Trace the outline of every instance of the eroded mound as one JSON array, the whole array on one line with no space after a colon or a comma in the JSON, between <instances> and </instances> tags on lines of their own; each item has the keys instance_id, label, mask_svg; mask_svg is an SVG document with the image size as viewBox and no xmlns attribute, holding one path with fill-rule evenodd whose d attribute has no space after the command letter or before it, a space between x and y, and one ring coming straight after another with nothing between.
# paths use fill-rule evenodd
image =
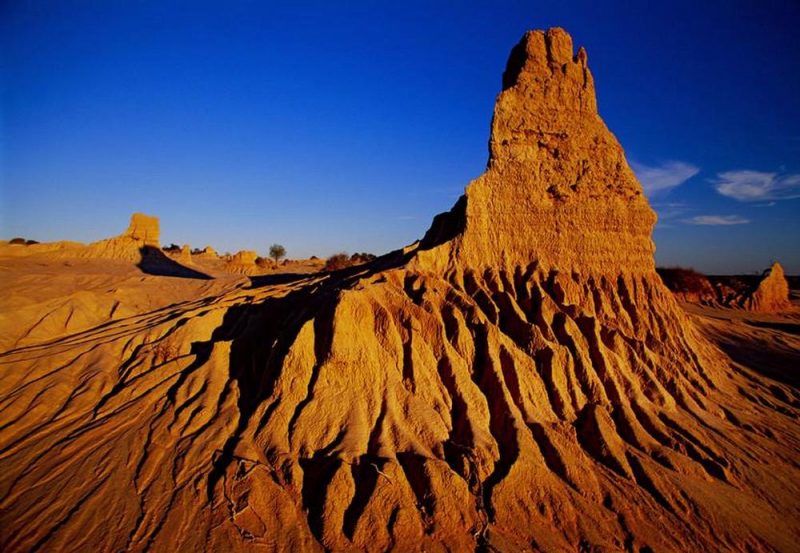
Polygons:
<instances>
[{"instance_id":1,"label":"eroded mound","mask_svg":"<svg viewBox=\"0 0 800 553\"><path fill-rule=\"evenodd\" d=\"M791 305L789 299L789 286L782 267L777 261L765 273L757 288L753 292L747 299L745 303L746 308L753 311L766 312L777 312L788 309Z\"/></svg>"},{"instance_id":2,"label":"eroded mound","mask_svg":"<svg viewBox=\"0 0 800 553\"><path fill-rule=\"evenodd\" d=\"M101 258L139 262L147 251L151 255L160 254L159 229L159 221L157 217L150 216L135 212L131 217L129 225L125 232L118 236L92 243L76 252L67 252L67 255L83 258Z\"/></svg>"},{"instance_id":3,"label":"eroded mound","mask_svg":"<svg viewBox=\"0 0 800 553\"><path fill-rule=\"evenodd\" d=\"M731 361L698 333L654 271L651 233L655 218L615 139L599 117L585 50L573 56L571 40L562 29L528 33L512 51L494 114L488 167L449 213L438 216L422 242L364 265L325 275L252 277L252 287L191 301L44 344L15 349L2 355L2 542L5 549L265 550L740 551L792 550L798 538L798 391Z\"/></svg>"}]
</instances>

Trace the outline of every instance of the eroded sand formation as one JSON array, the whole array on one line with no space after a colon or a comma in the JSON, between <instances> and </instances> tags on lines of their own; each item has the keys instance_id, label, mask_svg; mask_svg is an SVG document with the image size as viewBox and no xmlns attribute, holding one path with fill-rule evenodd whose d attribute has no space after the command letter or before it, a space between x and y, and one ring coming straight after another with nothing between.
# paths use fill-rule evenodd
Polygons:
<instances>
[{"instance_id":1,"label":"eroded sand formation","mask_svg":"<svg viewBox=\"0 0 800 553\"><path fill-rule=\"evenodd\" d=\"M160 252L159 231L159 218L135 212L131 217L130 223L126 231L121 235L90 244L74 253L76 257L117 259L121 260L138 261L149 252ZM74 252L65 252L69 257Z\"/></svg>"},{"instance_id":2,"label":"eroded sand formation","mask_svg":"<svg viewBox=\"0 0 800 553\"><path fill-rule=\"evenodd\" d=\"M251 287L222 292L48 342L17 348L2 355L0 473L2 547L6 550L120 550L445 551L791 551L799 540L798 471L800 399L795 387L765 378L728 358L697 331L655 272L651 232L656 219L617 142L599 117L585 50L574 55L570 37L561 29L528 33L511 52L493 117L488 168L448 213L438 216L421 242L357 268L279 282L253 277Z\"/></svg>"},{"instance_id":3,"label":"eroded sand formation","mask_svg":"<svg viewBox=\"0 0 800 553\"><path fill-rule=\"evenodd\" d=\"M755 291L745 300L745 307L751 311L764 312L776 312L788 309L791 305L789 299L789 287L782 267L777 261L765 272L761 281Z\"/></svg>"},{"instance_id":4,"label":"eroded sand formation","mask_svg":"<svg viewBox=\"0 0 800 553\"><path fill-rule=\"evenodd\" d=\"M778 313L792 311L789 284L780 263L775 262L759 278L749 275L727 276L706 276L689 269L660 269L667 285L679 299L708 306L742 309L758 313Z\"/></svg>"},{"instance_id":5,"label":"eroded sand formation","mask_svg":"<svg viewBox=\"0 0 800 553\"><path fill-rule=\"evenodd\" d=\"M257 252L249 250L241 250L234 254L227 262L227 270L234 273L243 274L253 274L257 272L258 268L256 264L256 260L258 256Z\"/></svg>"}]
</instances>

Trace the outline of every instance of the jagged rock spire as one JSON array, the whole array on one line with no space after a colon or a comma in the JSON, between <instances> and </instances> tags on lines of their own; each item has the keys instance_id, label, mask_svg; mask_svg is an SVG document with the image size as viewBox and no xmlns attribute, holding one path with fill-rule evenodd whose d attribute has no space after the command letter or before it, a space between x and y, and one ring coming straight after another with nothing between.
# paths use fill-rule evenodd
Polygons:
<instances>
[{"instance_id":1,"label":"jagged rock spire","mask_svg":"<svg viewBox=\"0 0 800 553\"><path fill-rule=\"evenodd\" d=\"M538 262L542 267L578 272L608 272L613 271L652 272L654 246L650 236L656 219L633 172L628 165L621 146L597 113L594 85L583 47L574 55L571 37L561 28L528 32L511 52L503 78L503 88L496 101L489 144L490 154L487 171L469 185L463 198L447 216L438 218L423 243L423 249L444 242L446 247L422 253L423 266L512 267Z\"/></svg>"}]
</instances>

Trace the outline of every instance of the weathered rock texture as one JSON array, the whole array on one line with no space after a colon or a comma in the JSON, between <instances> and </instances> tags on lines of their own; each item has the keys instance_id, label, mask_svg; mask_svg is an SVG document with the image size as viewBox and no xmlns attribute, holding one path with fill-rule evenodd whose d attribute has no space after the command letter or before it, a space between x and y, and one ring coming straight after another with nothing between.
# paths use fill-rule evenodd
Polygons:
<instances>
[{"instance_id":1,"label":"weathered rock texture","mask_svg":"<svg viewBox=\"0 0 800 553\"><path fill-rule=\"evenodd\" d=\"M141 242L146 245L158 247L160 243L159 240L159 221L157 217L147 215L140 213L133 213L129 226L124 235L136 241Z\"/></svg>"},{"instance_id":2,"label":"weathered rock texture","mask_svg":"<svg viewBox=\"0 0 800 553\"><path fill-rule=\"evenodd\" d=\"M259 255L254 251L242 250L232 255L227 264L226 269L230 272L242 274L255 274L259 269L255 262Z\"/></svg>"},{"instance_id":3,"label":"weathered rock texture","mask_svg":"<svg viewBox=\"0 0 800 553\"><path fill-rule=\"evenodd\" d=\"M745 307L750 310L761 312L775 312L785 310L791 307L789 299L789 286L782 267L777 261L765 273L757 288L753 292L745 301Z\"/></svg>"},{"instance_id":4,"label":"weathered rock texture","mask_svg":"<svg viewBox=\"0 0 800 553\"><path fill-rule=\"evenodd\" d=\"M181 263L188 264L192 264L192 259L191 248L189 244L184 244L182 247L178 258Z\"/></svg>"},{"instance_id":5,"label":"weathered rock texture","mask_svg":"<svg viewBox=\"0 0 800 553\"><path fill-rule=\"evenodd\" d=\"M66 252L66 255L84 258L95 258L114 259L139 262L146 253L159 251L159 221L157 217L150 216L135 212L131 217L130 223L126 231L121 235L95 242L74 252Z\"/></svg>"},{"instance_id":6,"label":"weathered rock texture","mask_svg":"<svg viewBox=\"0 0 800 553\"><path fill-rule=\"evenodd\" d=\"M650 235L655 218L616 141L597 114L593 83L583 49L576 56L565 31L529 32L511 53L493 117L489 165L449 213L438 216L422 242L359 267L286 281L252 279L252 287L180 305L177 312L154 312L54 344L4 354L0 507L4 549L118 550L445 551L790 551L798 540L798 392L730 361L698 333L655 273Z\"/></svg>"},{"instance_id":7,"label":"weathered rock texture","mask_svg":"<svg viewBox=\"0 0 800 553\"><path fill-rule=\"evenodd\" d=\"M206 246L197 256L203 259L218 259L218 255L216 251L210 246Z\"/></svg>"}]
</instances>

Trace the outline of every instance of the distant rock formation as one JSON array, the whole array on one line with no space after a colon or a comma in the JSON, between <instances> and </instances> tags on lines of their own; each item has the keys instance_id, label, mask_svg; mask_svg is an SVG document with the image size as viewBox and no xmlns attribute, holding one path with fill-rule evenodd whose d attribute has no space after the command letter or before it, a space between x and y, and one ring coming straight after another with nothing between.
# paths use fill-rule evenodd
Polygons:
<instances>
[{"instance_id":1,"label":"distant rock formation","mask_svg":"<svg viewBox=\"0 0 800 553\"><path fill-rule=\"evenodd\" d=\"M202 259L218 259L219 257L217 252L212 247L207 245L197 256Z\"/></svg>"},{"instance_id":2,"label":"distant rock formation","mask_svg":"<svg viewBox=\"0 0 800 553\"><path fill-rule=\"evenodd\" d=\"M259 268L256 263L258 256L257 252L249 250L241 250L231 256L226 265L226 270L229 272L248 275L249 274L253 274L259 271Z\"/></svg>"},{"instance_id":3,"label":"distant rock formation","mask_svg":"<svg viewBox=\"0 0 800 553\"><path fill-rule=\"evenodd\" d=\"M680 268L660 268L658 272L669 289L681 300L711 306L741 309L757 312L777 312L792 308L789 296L789 285L782 268L780 264L776 262L757 280L751 275L715 276L706 276L690 269Z\"/></svg>"},{"instance_id":4,"label":"distant rock formation","mask_svg":"<svg viewBox=\"0 0 800 553\"><path fill-rule=\"evenodd\" d=\"M160 243L160 239L159 218L139 213L134 213L131 217L130 223L127 230L122 236L131 238L133 240L144 245L150 246L159 247Z\"/></svg>"},{"instance_id":5,"label":"distant rock formation","mask_svg":"<svg viewBox=\"0 0 800 553\"><path fill-rule=\"evenodd\" d=\"M61 258L96 258L122 260L137 262L151 249L159 249L159 218L139 213L133 213L127 228L122 234L115 237L105 239L86 245L76 242L59 242L35 244L24 247L0 247L0 255L27 255L46 254Z\"/></svg>"},{"instance_id":6,"label":"distant rock formation","mask_svg":"<svg viewBox=\"0 0 800 553\"><path fill-rule=\"evenodd\" d=\"M776 312L788 309L791 305L789 298L789 287L782 266L776 261L764 274L762 279L750 296L745 299L744 305L746 309L758 312Z\"/></svg>"},{"instance_id":7,"label":"distant rock formation","mask_svg":"<svg viewBox=\"0 0 800 553\"><path fill-rule=\"evenodd\" d=\"M181 249L178 259L179 262L185 264L192 264L192 259L191 248L189 244L184 244Z\"/></svg>"},{"instance_id":8,"label":"distant rock formation","mask_svg":"<svg viewBox=\"0 0 800 553\"><path fill-rule=\"evenodd\" d=\"M131 217L129 226L124 233L118 236L93 243L73 253L76 257L87 258L99 258L121 260L137 262L141 260L143 256L152 255L163 255L160 250L159 233L159 218L135 212ZM66 255L73 255L71 251Z\"/></svg>"}]
</instances>

